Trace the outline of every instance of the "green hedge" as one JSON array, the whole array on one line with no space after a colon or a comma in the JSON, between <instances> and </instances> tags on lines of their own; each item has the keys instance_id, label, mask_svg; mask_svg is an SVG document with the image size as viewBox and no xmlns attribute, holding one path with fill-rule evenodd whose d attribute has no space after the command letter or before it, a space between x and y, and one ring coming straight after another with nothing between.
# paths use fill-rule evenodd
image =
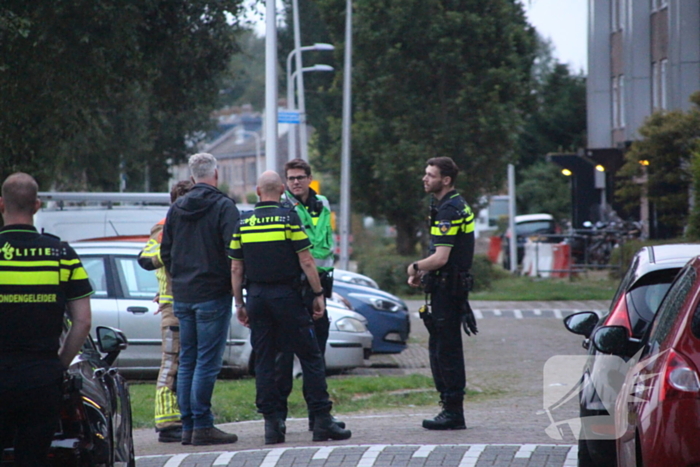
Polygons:
<instances>
[{"instance_id":1,"label":"green hedge","mask_svg":"<svg viewBox=\"0 0 700 467\"><path fill-rule=\"evenodd\" d=\"M358 272L374 279L382 290L401 296L422 294L422 290L408 286L406 273L408 264L417 259L413 257L406 257L390 253L380 253L373 255L368 255L358 258ZM486 256L475 256L472 268L472 273L474 277L474 291L486 290L490 288L492 281L501 275L501 268L495 268Z\"/></svg>"}]
</instances>

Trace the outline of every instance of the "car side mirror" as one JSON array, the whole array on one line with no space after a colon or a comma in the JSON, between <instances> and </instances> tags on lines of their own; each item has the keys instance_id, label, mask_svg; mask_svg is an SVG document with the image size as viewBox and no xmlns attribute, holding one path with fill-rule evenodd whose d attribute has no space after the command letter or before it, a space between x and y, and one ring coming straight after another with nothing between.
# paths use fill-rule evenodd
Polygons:
<instances>
[{"instance_id":1,"label":"car side mirror","mask_svg":"<svg viewBox=\"0 0 700 467\"><path fill-rule=\"evenodd\" d=\"M126 337L122 331L110 327L98 326L96 329L98 350L102 353L108 354L103 360L111 366L114 362L120 352L128 347L128 342Z\"/></svg>"},{"instance_id":2,"label":"car side mirror","mask_svg":"<svg viewBox=\"0 0 700 467\"><path fill-rule=\"evenodd\" d=\"M591 340L596 350L603 353L621 356L632 356L638 348L639 340L635 339L631 339L630 332L626 327L620 326L602 326L593 333Z\"/></svg>"},{"instance_id":3,"label":"car side mirror","mask_svg":"<svg viewBox=\"0 0 700 467\"><path fill-rule=\"evenodd\" d=\"M585 336L583 337L589 338L599 321L599 317L595 312L589 311L586 311L573 314L564 319L564 324L567 330L575 334Z\"/></svg>"}]
</instances>

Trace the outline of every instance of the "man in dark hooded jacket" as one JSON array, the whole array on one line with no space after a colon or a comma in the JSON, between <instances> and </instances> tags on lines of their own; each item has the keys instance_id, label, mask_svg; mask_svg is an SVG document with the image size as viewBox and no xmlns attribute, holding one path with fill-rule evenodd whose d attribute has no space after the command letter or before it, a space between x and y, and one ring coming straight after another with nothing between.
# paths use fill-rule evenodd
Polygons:
<instances>
[{"instance_id":1,"label":"man in dark hooded jacket","mask_svg":"<svg viewBox=\"0 0 700 467\"><path fill-rule=\"evenodd\" d=\"M162 262L172 277L173 310L180 323L180 364L177 377L177 395L182 421L182 444L207 445L234 443L237 439L236 435L223 432L214 426L211 401L214 385L221 366L232 314L231 276L227 248L240 215L233 201L216 188L218 184L218 172L216 160L211 154L200 153L189 157L189 167L194 185L188 193L176 201L169 210L164 227L160 253Z\"/></svg>"}]
</instances>

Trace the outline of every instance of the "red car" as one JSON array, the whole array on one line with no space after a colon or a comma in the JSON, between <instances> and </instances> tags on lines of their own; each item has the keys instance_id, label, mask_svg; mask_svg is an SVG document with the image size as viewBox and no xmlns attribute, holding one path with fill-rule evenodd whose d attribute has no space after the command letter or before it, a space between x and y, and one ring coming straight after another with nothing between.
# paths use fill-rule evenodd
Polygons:
<instances>
[{"instance_id":1,"label":"red car","mask_svg":"<svg viewBox=\"0 0 700 467\"><path fill-rule=\"evenodd\" d=\"M602 326L590 337L597 351L619 355L639 354L639 359L627 374L615 406L615 422L617 434L618 467L662 466L687 467L700 465L700 363L700 257L695 257L682 269L661 304L649 331L641 340L630 336L629 329L623 326Z\"/></svg>"},{"instance_id":2,"label":"red car","mask_svg":"<svg viewBox=\"0 0 700 467\"><path fill-rule=\"evenodd\" d=\"M616 398L630 364L627 356L617 360L601 357L600 353L590 343L590 335L601 326L622 326L628 330L632 338L641 339L645 334L663 298L677 274L688 261L700 253L700 245L684 243L643 247L634 255L611 303L610 310L599 317L595 312L581 312L567 317L564 322L567 330L585 337L583 345L588 351L590 357L584 368L580 386L579 400L580 404L580 424L578 460L578 467L615 467L616 452L614 418L612 413Z\"/></svg>"}]
</instances>

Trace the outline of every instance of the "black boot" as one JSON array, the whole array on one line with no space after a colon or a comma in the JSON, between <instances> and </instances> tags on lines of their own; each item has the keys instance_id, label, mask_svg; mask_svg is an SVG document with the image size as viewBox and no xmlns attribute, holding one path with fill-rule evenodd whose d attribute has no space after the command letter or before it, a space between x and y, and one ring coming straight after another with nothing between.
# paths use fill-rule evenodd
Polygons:
<instances>
[{"instance_id":1,"label":"black boot","mask_svg":"<svg viewBox=\"0 0 700 467\"><path fill-rule=\"evenodd\" d=\"M286 424L287 414L288 414L287 410L283 410L285 411L280 412L279 416L280 420L280 430L284 436L285 434L286 436Z\"/></svg>"},{"instance_id":2,"label":"black boot","mask_svg":"<svg viewBox=\"0 0 700 467\"><path fill-rule=\"evenodd\" d=\"M313 434L313 441L342 440L349 439L351 436L351 431L342 428L333 422L332 416L328 412L324 413L316 413L315 416Z\"/></svg>"},{"instance_id":3,"label":"black boot","mask_svg":"<svg viewBox=\"0 0 700 467\"><path fill-rule=\"evenodd\" d=\"M265 444L276 444L285 442L285 433L283 430L284 421L280 418L279 414L272 414L270 415L264 415L265 423Z\"/></svg>"},{"instance_id":4,"label":"black boot","mask_svg":"<svg viewBox=\"0 0 700 467\"><path fill-rule=\"evenodd\" d=\"M315 418L314 414L310 411L308 414L308 431L312 431L314 430ZM339 427L344 429L346 426L345 422L342 421L337 419L333 416L331 414L331 418L333 422L334 423L339 426Z\"/></svg>"},{"instance_id":5,"label":"black boot","mask_svg":"<svg viewBox=\"0 0 700 467\"><path fill-rule=\"evenodd\" d=\"M423 428L431 430L451 430L466 429L462 406L461 403L445 403L441 402L443 409L434 419L425 419L422 423Z\"/></svg>"}]
</instances>

